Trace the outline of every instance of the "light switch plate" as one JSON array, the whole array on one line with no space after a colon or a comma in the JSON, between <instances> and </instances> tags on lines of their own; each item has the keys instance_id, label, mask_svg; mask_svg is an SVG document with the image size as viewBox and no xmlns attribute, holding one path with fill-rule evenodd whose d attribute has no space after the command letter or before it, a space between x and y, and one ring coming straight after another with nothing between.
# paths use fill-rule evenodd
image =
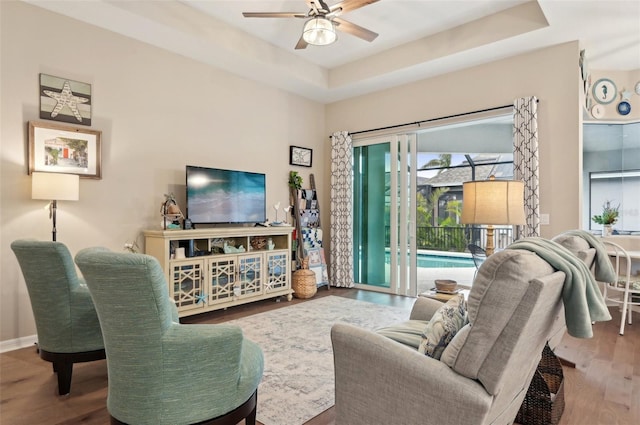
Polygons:
<instances>
[{"instance_id":1,"label":"light switch plate","mask_svg":"<svg viewBox=\"0 0 640 425\"><path fill-rule=\"evenodd\" d=\"M540 224L543 225L549 225L550 223L550 218L549 214L540 214Z\"/></svg>"}]
</instances>

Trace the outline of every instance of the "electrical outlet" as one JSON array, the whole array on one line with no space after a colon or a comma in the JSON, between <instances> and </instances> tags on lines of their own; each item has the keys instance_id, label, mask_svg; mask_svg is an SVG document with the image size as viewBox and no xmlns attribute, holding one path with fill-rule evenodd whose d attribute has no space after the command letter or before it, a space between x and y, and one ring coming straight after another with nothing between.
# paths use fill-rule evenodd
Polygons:
<instances>
[{"instance_id":1,"label":"electrical outlet","mask_svg":"<svg viewBox=\"0 0 640 425\"><path fill-rule=\"evenodd\" d=\"M543 225L549 225L550 223L550 218L549 214L540 214L540 224Z\"/></svg>"}]
</instances>

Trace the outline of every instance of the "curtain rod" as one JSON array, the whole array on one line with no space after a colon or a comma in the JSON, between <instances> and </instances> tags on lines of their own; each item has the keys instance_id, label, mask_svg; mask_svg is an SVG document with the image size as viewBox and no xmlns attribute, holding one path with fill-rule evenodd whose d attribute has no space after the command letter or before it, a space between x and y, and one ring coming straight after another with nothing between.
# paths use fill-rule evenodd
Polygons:
<instances>
[{"instance_id":1,"label":"curtain rod","mask_svg":"<svg viewBox=\"0 0 640 425\"><path fill-rule=\"evenodd\" d=\"M417 125L419 127L422 123L426 123L436 121L453 118L496 110L515 106L512 104L506 105L494 107L476 111L468 112L441 117L429 119L413 122L402 124L394 125L372 129L352 132L348 133L351 135L354 135L385 130L413 125Z\"/></svg>"}]
</instances>

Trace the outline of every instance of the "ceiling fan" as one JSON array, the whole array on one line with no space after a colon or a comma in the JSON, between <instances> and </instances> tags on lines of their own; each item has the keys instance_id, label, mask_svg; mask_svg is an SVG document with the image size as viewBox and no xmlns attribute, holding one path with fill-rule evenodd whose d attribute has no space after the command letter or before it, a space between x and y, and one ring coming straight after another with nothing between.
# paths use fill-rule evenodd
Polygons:
<instances>
[{"instance_id":1,"label":"ceiling fan","mask_svg":"<svg viewBox=\"0 0 640 425\"><path fill-rule=\"evenodd\" d=\"M327 45L333 43L337 38L335 28L370 42L374 40L379 34L338 17L345 13L376 2L380 0L343 0L329 7L323 0L305 0L310 9L307 13L289 12L243 12L243 17L254 18L297 18L308 19L303 28L303 32L294 49L305 49L309 44L316 45Z\"/></svg>"}]
</instances>

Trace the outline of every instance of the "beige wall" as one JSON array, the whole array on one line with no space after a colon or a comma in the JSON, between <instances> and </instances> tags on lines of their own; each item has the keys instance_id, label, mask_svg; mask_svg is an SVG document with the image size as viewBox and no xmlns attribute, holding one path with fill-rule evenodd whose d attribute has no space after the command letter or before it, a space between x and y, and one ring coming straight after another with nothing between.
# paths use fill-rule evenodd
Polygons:
<instances>
[{"instance_id":1,"label":"beige wall","mask_svg":"<svg viewBox=\"0 0 640 425\"><path fill-rule=\"evenodd\" d=\"M102 245L118 251L144 228L159 227L159 207L165 192L174 191L183 200L185 164L247 170L267 173L268 204L287 201L288 147L293 144L313 148L313 169L298 168L307 184L309 171L314 173L321 188L322 222L328 223L330 144L326 136L337 130L358 131L511 104L515 98L534 95L539 98L540 170L541 213L550 214L550 225L542 227L542 235L548 237L580 225L581 101L577 41L325 106L275 89L266 87L130 39L18 2L1 2L1 135L0 248L1 260L0 303L0 342L35 334L26 288L9 245L13 239L25 237L49 239L51 227L42 201L30 200L30 178L27 174L26 122L38 119L38 74L42 72L93 84L93 128L103 131L103 180L81 180L80 202L61 202L58 218L59 238L74 252L89 245Z\"/></svg>"},{"instance_id":2,"label":"beige wall","mask_svg":"<svg viewBox=\"0 0 640 425\"><path fill-rule=\"evenodd\" d=\"M581 91L578 68L579 47L577 42L571 42L526 54L395 88L335 103L328 106L326 112L328 133L338 130L358 131L446 116L500 106L513 104L515 97L538 96L538 104L540 175L540 212L550 215L550 224L541 227L542 236L550 237L564 230L578 228L580 221L580 173L579 164L581 160L581 118L580 105Z\"/></svg>"},{"instance_id":3,"label":"beige wall","mask_svg":"<svg viewBox=\"0 0 640 425\"><path fill-rule=\"evenodd\" d=\"M38 73L45 73L92 84L92 128L102 131L103 143L102 180L80 179L80 202L60 202L58 214L58 240L68 245L73 254L83 247L101 245L119 251L145 228L160 228L159 208L165 193L172 191L184 202L184 166L188 164L267 173L267 214L273 221L275 212L269 207L280 200L284 206L288 201L289 144L313 148L313 169L296 167L307 183L309 171L323 182L326 161L322 147L326 142L324 105L246 80L185 58L23 3L2 1L1 6L1 132L0 251L1 265L0 298L0 342L36 334L26 288L9 243L18 238L51 238L51 222L43 208L46 202L31 200L31 178L27 174L27 121L39 119Z\"/></svg>"}]
</instances>

